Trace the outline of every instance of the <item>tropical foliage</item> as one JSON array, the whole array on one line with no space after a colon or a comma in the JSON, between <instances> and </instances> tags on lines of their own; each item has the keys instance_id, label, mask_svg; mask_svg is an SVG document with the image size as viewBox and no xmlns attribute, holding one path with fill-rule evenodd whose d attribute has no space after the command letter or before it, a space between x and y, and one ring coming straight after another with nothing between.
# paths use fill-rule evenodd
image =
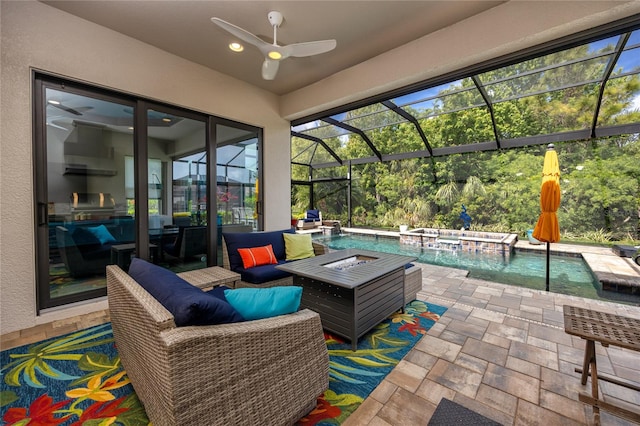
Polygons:
<instances>
[{"instance_id":1,"label":"tropical foliage","mask_svg":"<svg viewBox=\"0 0 640 426\"><path fill-rule=\"evenodd\" d=\"M117 424L124 425L147 425L149 421L131 386L115 349L113 336L110 324L105 324L28 346L0 353L2 380L0 388L0 405L3 413L2 420L5 425L101 425Z\"/></svg>"},{"instance_id":2,"label":"tropical foliage","mask_svg":"<svg viewBox=\"0 0 640 426\"><path fill-rule=\"evenodd\" d=\"M360 134L345 131L331 133L332 127L324 126L313 133L342 159L353 160L351 166L339 166L321 144L297 137L292 138L292 208L303 212L313 200L313 207L321 209L324 217L340 220L353 226L389 228L404 224L414 227L461 228L460 210L463 203L472 218L472 229L524 233L535 225L540 211L539 194L545 145L539 145L439 156L368 162L356 161L376 156ZM404 108L415 117L433 149L457 146L590 129L595 120L596 127L640 123L640 81L637 70L615 69L603 89L601 108L596 108L606 62L602 56L611 52L612 44L601 43L600 50L591 50L588 44L520 63L430 89L428 101L412 103ZM605 234L613 241L640 240L640 145L638 133L615 136L564 141L555 144L561 168L562 201L558 215L563 236L587 239ZM347 112L342 120L363 130L379 154L387 155L427 151L413 123L400 121L396 113L375 104ZM494 124L488 108L476 89L478 81L492 100Z\"/></svg>"}]
</instances>

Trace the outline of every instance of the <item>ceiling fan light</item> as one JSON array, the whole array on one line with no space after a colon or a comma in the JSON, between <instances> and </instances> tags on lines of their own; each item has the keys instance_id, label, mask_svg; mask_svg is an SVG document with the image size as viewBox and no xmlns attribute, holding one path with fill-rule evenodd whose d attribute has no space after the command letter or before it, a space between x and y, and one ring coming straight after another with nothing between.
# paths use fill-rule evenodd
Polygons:
<instances>
[{"instance_id":1,"label":"ceiling fan light","mask_svg":"<svg viewBox=\"0 0 640 426\"><path fill-rule=\"evenodd\" d=\"M168 123L172 121L171 118L167 117L163 117L162 120L164 122Z\"/></svg>"},{"instance_id":2,"label":"ceiling fan light","mask_svg":"<svg viewBox=\"0 0 640 426\"><path fill-rule=\"evenodd\" d=\"M275 51L269 51L267 55L270 59L274 60L278 60L282 58L282 54L280 52L273 50Z\"/></svg>"},{"instance_id":3,"label":"ceiling fan light","mask_svg":"<svg viewBox=\"0 0 640 426\"><path fill-rule=\"evenodd\" d=\"M229 44L229 48L234 52L242 52L244 49L243 45L237 42L233 42Z\"/></svg>"},{"instance_id":4,"label":"ceiling fan light","mask_svg":"<svg viewBox=\"0 0 640 426\"><path fill-rule=\"evenodd\" d=\"M47 101L49 104L56 105L60 105L61 103L62 102L55 100L51 100L51 99Z\"/></svg>"}]
</instances>

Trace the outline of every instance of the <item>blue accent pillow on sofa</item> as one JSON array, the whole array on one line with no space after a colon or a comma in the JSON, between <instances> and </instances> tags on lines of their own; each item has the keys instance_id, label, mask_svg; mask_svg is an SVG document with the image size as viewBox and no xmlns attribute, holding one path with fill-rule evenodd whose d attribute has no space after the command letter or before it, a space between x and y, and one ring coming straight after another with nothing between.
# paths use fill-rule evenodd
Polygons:
<instances>
[{"instance_id":1,"label":"blue accent pillow on sofa","mask_svg":"<svg viewBox=\"0 0 640 426\"><path fill-rule=\"evenodd\" d=\"M296 286L278 286L266 288L244 288L225 290L224 294L228 302L247 320L253 320L288 314L298 311L300 304L303 288Z\"/></svg>"},{"instance_id":2,"label":"blue accent pillow on sofa","mask_svg":"<svg viewBox=\"0 0 640 426\"><path fill-rule=\"evenodd\" d=\"M223 233L228 252L230 265L230 270L237 272L237 268L243 268L243 264L242 259L238 252L238 248L248 248L264 246L271 244L274 254L278 260L283 260L286 258L285 243L282 233L295 233L294 229L287 229L278 231L268 231L245 233Z\"/></svg>"},{"instance_id":3,"label":"blue accent pillow on sofa","mask_svg":"<svg viewBox=\"0 0 640 426\"><path fill-rule=\"evenodd\" d=\"M133 258L129 270L128 274L165 307L173 315L176 326L206 325L230 323L244 321L244 317L227 302L192 285L171 271L138 258Z\"/></svg>"},{"instance_id":4,"label":"blue accent pillow on sofa","mask_svg":"<svg viewBox=\"0 0 640 426\"><path fill-rule=\"evenodd\" d=\"M104 224L94 227L89 227L85 229L95 236L99 241L102 244L112 243L117 241L113 235L109 231Z\"/></svg>"},{"instance_id":5,"label":"blue accent pillow on sofa","mask_svg":"<svg viewBox=\"0 0 640 426\"><path fill-rule=\"evenodd\" d=\"M91 232L85 227L77 227L72 233L72 238L74 242L78 246L97 246L101 245L100 240Z\"/></svg>"}]
</instances>

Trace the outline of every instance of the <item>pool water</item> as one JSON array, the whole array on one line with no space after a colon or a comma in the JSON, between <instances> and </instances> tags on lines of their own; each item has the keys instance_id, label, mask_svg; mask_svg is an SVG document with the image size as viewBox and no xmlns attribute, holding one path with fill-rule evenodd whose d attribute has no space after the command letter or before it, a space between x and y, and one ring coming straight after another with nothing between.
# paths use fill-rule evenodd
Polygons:
<instances>
[{"instance_id":1,"label":"pool water","mask_svg":"<svg viewBox=\"0 0 640 426\"><path fill-rule=\"evenodd\" d=\"M510 258L488 253L475 253L428 249L399 243L399 239L364 235L349 234L345 235L323 236L316 239L334 249L357 248L376 251L409 255L418 257L418 262L462 269L469 271L469 277L505 284L540 290L545 290L546 276L546 254L529 253L516 251ZM585 262L580 258L550 255L550 292L593 299L640 305L640 296L603 290L601 285Z\"/></svg>"}]
</instances>

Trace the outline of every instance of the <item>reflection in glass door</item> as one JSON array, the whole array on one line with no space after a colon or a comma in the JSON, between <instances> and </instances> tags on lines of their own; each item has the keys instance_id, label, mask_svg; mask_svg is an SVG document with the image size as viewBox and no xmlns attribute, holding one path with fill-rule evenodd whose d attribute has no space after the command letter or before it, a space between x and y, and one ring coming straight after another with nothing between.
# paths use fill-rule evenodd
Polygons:
<instances>
[{"instance_id":1,"label":"reflection in glass door","mask_svg":"<svg viewBox=\"0 0 640 426\"><path fill-rule=\"evenodd\" d=\"M37 73L34 78L34 171L36 210L35 214L38 310L106 296L105 267L114 263L127 270L134 255L175 271L198 269L223 263L218 258L222 231L251 231L261 229L260 202L258 198L259 163L258 152L261 129L204 114L152 102Z\"/></svg>"},{"instance_id":2,"label":"reflection in glass door","mask_svg":"<svg viewBox=\"0 0 640 426\"><path fill-rule=\"evenodd\" d=\"M185 112L171 109L155 107L147 110L147 147L148 166L145 176L139 175L146 183L148 203L149 253L154 262L177 272L203 268L207 266L208 242L206 160L206 117L195 114L188 116Z\"/></svg>"},{"instance_id":3,"label":"reflection in glass door","mask_svg":"<svg viewBox=\"0 0 640 426\"><path fill-rule=\"evenodd\" d=\"M262 229L261 225L259 193L259 165L258 151L259 129L241 125L237 123L216 124L216 186L218 235L218 264L222 265L221 232L250 232Z\"/></svg>"},{"instance_id":4,"label":"reflection in glass door","mask_svg":"<svg viewBox=\"0 0 640 426\"><path fill-rule=\"evenodd\" d=\"M39 262L39 277L42 284L39 288L40 307L47 307L106 294L105 265L117 262L118 256L130 256L135 245L134 216L128 208L124 178L125 157L133 155L133 134L130 128L133 123L133 116L129 115L129 122L122 121L120 115L124 109L132 110L132 105L104 99L99 99L57 88L47 87L43 91L44 139L46 146L46 175L42 174L40 181L47 189L38 193L38 233L41 241L48 241L38 247L39 259L49 260Z\"/></svg>"}]
</instances>

